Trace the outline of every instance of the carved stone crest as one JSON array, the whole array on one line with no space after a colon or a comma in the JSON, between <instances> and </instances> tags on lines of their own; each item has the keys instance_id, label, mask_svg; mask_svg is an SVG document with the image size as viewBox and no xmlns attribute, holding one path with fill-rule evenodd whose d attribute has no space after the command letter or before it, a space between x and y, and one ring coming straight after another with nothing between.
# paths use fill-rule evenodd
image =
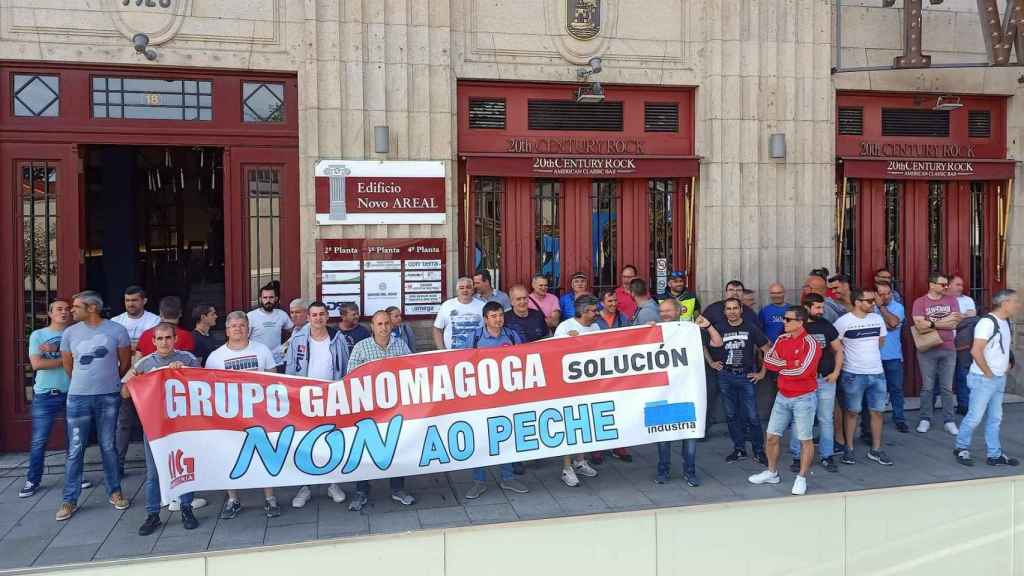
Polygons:
<instances>
[{"instance_id":1,"label":"carved stone crest","mask_svg":"<svg viewBox=\"0 0 1024 576\"><path fill-rule=\"evenodd\" d=\"M118 30L128 39L139 33L143 33L150 37L149 45L159 45L172 39L178 32L191 9L192 0L104 0L105 7Z\"/></svg>"},{"instance_id":2,"label":"carved stone crest","mask_svg":"<svg viewBox=\"0 0 1024 576\"><path fill-rule=\"evenodd\" d=\"M578 40L589 40L593 38L601 31L601 0L566 0L566 31L574 38Z\"/></svg>"}]
</instances>

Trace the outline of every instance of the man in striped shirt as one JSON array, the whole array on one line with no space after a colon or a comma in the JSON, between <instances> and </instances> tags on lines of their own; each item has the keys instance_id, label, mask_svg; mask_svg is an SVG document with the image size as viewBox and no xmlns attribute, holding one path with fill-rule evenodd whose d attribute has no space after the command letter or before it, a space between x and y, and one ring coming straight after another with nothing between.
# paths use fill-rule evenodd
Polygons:
<instances>
[{"instance_id":1,"label":"man in striped shirt","mask_svg":"<svg viewBox=\"0 0 1024 576\"><path fill-rule=\"evenodd\" d=\"M795 495L803 495L806 491L806 477L814 458L813 426L817 402L817 372L822 350L815 339L806 332L804 324L808 317L806 309L800 306L790 306L783 315L784 330L763 360L767 369L778 373L778 391L768 425L766 435L767 469L748 478L752 484L777 484L781 481L777 468L780 451L780 439L793 420L793 432L801 443L801 462L799 475L795 478L791 493Z\"/></svg>"}]
</instances>

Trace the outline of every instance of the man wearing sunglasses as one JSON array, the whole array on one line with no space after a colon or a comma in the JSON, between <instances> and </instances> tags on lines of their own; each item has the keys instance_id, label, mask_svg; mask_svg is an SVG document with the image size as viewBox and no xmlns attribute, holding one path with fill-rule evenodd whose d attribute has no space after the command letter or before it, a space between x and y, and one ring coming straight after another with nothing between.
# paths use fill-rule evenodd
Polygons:
<instances>
[{"instance_id":1,"label":"man wearing sunglasses","mask_svg":"<svg viewBox=\"0 0 1024 576\"><path fill-rule=\"evenodd\" d=\"M941 344L923 351L916 351L922 382L920 397L920 420L916 432L925 433L930 430L935 388L941 390L944 427L948 433L955 436L958 432L955 417L956 400L953 391L956 364L955 329L963 317L956 298L945 293L949 283L947 275L933 271L929 276L929 288L927 293L914 301L912 308L913 322L919 333L935 330L941 339Z\"/></svg>"},{"instance_id":2,"label":"man wearing sunglasses","mask_svg":"<svg viewBox=\"0 0 1024 576\"><path fill-rule=\"evenodd\" d=\"M792 420L794 436L801 442L801 455L800 468L790 493L802 496L806 491L806 477L814 458L813 426L817 402L817 372L822 350L815 339L806 332L804 324L808 316L806 309L799 306L790 306L783 315L783 331L764 359L765 367L778 374L778 390L769 421L766 435L767 469L747 479L754 484L777 484L781 480L777 468L780 452L780 440Z\"/></svg>"}]
</instances>

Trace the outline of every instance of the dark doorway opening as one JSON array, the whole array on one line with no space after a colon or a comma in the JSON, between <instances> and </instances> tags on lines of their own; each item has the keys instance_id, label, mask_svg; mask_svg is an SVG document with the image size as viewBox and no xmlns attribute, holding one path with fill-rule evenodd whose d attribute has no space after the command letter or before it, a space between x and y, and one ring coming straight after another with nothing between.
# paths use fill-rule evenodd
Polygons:
<instances>
[{"instance_id":1,"label":"dark doorway opening","mask_svg":"<svg viewBox=\"0 0 1024 576\"><path fill-rule=\"evenodd\" d=\"M84 153L85 179L84 242L85 286L102 293L111 316L123 312L123 289L135 283L147 290L148 308L156 314L160 298L172 295L182 298L185 326L191 327L191 311L196 304L212 304L223 314L225 307L225 276L223 186L223 150L218 148L136 146L88 146Z\"/></svg>"}]
</instances>

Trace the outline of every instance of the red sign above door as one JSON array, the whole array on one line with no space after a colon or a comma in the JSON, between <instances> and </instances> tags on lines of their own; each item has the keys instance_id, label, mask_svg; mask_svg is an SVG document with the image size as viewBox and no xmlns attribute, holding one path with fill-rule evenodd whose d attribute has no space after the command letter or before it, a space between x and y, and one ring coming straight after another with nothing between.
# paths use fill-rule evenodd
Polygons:
<instances>
[{"instance_id":1,"label":"red sign above door","mask_svg":"<svg viewBox=\"0 0 1024 576\"><path fill-rule=\"evenodd\" d=\"M848 178L900 179L955 180L1004 180L1014 177L1015 160L987 160L969 159L947 160L923 159L897 159L869 160L857 158L843 158L843 175Z\"/></svg>"},{"instance_id":2,"label":"red sign above door","mask_svg":"<svg viewBox=\"0 0 1024 576\"><path fill-rule=\"evenodd\" d=\"M535 157L470 157L467 162L467 172L472 175L520 177L547 177L654 178L689 177L699 175L699 160L694 157L672 158L602 157L577 157L537 156Z\"/></svg>"}]
</instances>

